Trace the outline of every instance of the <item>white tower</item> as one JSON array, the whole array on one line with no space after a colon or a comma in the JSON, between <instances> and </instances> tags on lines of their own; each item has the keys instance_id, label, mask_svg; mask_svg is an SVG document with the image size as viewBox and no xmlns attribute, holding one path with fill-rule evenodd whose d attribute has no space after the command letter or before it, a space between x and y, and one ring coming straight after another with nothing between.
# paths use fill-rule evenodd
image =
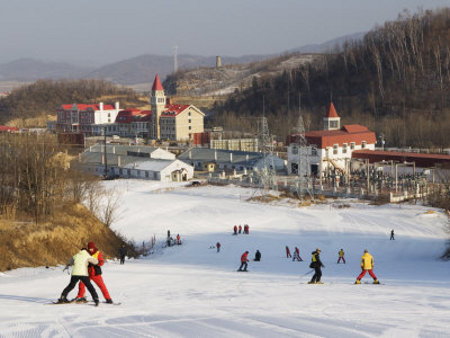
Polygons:
<instances>
[{"instance_id":1,"label":"white tower","mask_svg":"<svg viewBox=\"0 0 450 338\"><path fill-rule=\"evenodd\" d=\"M150 104L152 113L151 122L151 138L160 140L160 119L161 115L165 109L166 103L166 97L158 74L156 74L152 88L150 98Z\"/></svg>"}]
</instances>

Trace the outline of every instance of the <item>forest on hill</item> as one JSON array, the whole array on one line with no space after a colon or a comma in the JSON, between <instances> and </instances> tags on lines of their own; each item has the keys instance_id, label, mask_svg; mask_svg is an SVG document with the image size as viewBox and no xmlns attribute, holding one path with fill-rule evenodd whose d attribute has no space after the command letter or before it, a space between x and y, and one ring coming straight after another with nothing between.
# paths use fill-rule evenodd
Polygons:
<instances>
[{"instance_id":1,"label":"forest on hill","mask_svg":"<svg viewBox=\"0 0 450 338\"><path fill-rule=\"evenodd\" d=\"M254 123L247 116L268 116L270 129L281 141L292 132L298 118L300 106L307 130L321 129L322 119L330 102L333 101L344 123L359 123L365 125L385 139L388 146L409 146L442 148L450 146L450 7L434 11L421 11L413 15L407 12L401 13L396 21L388 22L366 34L363 40L348 42L339 50L325 55L319 59L277 76L253 79L252 87L242 90L236 90L225 102L216 104L213 124L220 124L228 128L251 130Z\"/></svg>"},{"instance_id":2,"label":"forest on hill","mask_svg":"<svg viewBox=\"0 0 450 338\"><path fill-rule=\"evenodd\" d=\"M103 80L84 79L82 80L40 80L30 85L20 87L13 90L10 95L0 99L0 124L16 119L35 118L39 116L56 113L56 109L62 104L80 103L91 104L98 103L101 98L109 98L109 101L104 103L113 103L120 100L122 107L125 103L128 106L139 105L140 103L138 96L132 89L121 87Z\"/></svg>"}]
</instances>

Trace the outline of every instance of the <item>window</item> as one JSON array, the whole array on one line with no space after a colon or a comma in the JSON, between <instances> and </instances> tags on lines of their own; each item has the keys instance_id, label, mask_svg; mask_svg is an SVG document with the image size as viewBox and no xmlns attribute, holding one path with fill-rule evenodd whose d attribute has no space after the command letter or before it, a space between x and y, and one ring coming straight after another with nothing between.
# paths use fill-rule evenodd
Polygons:
<instances>
[{"instance_id":1,"label":"window","mask_svg":"<svg viewBox=\"0 0 450 338\"><path fill-rule=\"evenodd\" d=\"M311 155L313 156L317 156L318 152L317 154L317 148L316 147L312 147L311 150Z\"/></svg>"},{"instance_id":2,"label":"window","mask_svg":"<svg viewBox=\"0 0 450 338\"><path fill-rule=\"evenodd\" d=\"M334 144L336 145L333 145L333 154L336 155L338 154L338 144Z\"/></svg>"},{"instance_id":3,"label":"window","mask_svg":"<svg viewBox=\"0 0 450 338\"><path fill-rule=\"evenodd\" d=\"M298 149L296 145L293 145L292 148L292 154L298 154Z\"/></svg>"},{"instance_id":4,"label":"window","mask_svg":"<svg viewBox=\"0 0 450 338\"><path fill-rule=\"evenodd\" d=\"M330 121L330 128L338 128L338 121Z\"/></svg>"},{"instance_id":5,"label":"window","mask_svg":"<svg viewBox=\"0 0 450 338\"><path fill-rule=\"evenodd\" d=\"M191 123L191 119L190 120L189 118L188 123Z\"/></svg>"},{"instance_id":6,"label":"window","mask_svg":"<svg viewBox=\"0 0 450 338\"><path fill-rule=\"evenodd\" d=\"M342 151L342 153L347 153L348 144L346 143L344 143Z\"/></svg>"},{"instance_id":7,"label":"window","mask_svg":"<svg viewBox=\"0 0 450 338\"><path fill-rule=\"evenodd\" d=\"M353 150L355 149L355 142L351 142L350 145L350 149Z\"/></svg>"},{"instance_id":8,"label":"window","mask_svg":"<svg viewBox=\"0 0 450 338\"><path fill-rule=\"evenodd\" d=\"M193 127L189 126L189 130L193 129L191 128Z\"/></svg>"},{"instance_id":9,"label":"window","mask_svg":"<svg viewBox=\"0 0 450 338\"><path fill-rule=\"evenodd\" d=\"M361 147L362 149L366 148L367 144L367 142L366 141L362 141Z\"/></svg>"},{"instance_id":10,"label":"window","mask_svg":"<svg viewBox=\"0 0 450 338\"><path fill-rule=\"evenodd\" d=\"M189 116L191 116L191 112L189 110L188 115Z\"/></svg>"}]
</instances>

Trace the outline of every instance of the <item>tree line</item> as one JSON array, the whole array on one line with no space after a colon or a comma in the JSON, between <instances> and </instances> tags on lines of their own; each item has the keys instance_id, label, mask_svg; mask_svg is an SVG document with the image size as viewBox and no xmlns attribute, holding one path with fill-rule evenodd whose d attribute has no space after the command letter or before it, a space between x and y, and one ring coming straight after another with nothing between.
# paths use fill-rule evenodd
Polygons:
<instances>
[{"instance_id":1,"label":"tree line","mask_svg":"<svg viewBox=\"0 0 450 338\"><path fill-rule=\"evenodd\" d=\"M32 84L20 87L13 90L9 96L0 99L0 123L6 123L12 119L17 118L30 118L55 113L57 108L62 104L81 103L91 104L98 103L99 98L108 96L119 97L128 102L140 104L138 96L132 89L128 88L120 87L104 80L90 79L82 79L80 80L39 80Z\"/></svg>"},{"instance_id":2,"label":"tree line","mask_svg":"<svg viewBox=\"0 0 450 338\"><path fill-rule=\"evenodd\" d=\"M450 78L450 8L433 11L421 11L413 15L405 11L400 15L396 21L388 22L366 34L363 40L347 42L340 48L323 56L315 61L278 76L254 79L251 87L244 90L237 90L222 104L218 103L215 108L216 112L212 123L220 122L225 123L225 127L239 125L238 121L244 116L260 115L264 112L272 121L270 128L282 141L292 130L292 124L298 116L300 107L307 129L321 129L322 120L330 101L333 101L344 123L359 123L367 126L386 139L386 144L391 146L446 147L450 146Z\"/></svg>"}]
</instances>

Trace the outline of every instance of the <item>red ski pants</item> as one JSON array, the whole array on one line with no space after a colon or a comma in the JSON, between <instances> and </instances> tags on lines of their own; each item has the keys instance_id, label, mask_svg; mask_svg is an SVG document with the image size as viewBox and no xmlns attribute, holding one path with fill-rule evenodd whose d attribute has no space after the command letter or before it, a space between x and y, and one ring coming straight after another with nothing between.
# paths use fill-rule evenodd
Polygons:
<instances>
[{"instance_id":1,"label":"red ski pants","mask_svg":"<svg viewBox=\"0 0 450 338\"><path fill-rule=\"evenodd\" d=\"M339 263L340 263L341 259L345 265L346 262L344 257L339 257L338 261L336 262Z\"/></svg>"},{"instance_id":2,"label":"red ski pants","mask_svg":"<svg viewBox=\"0 0 450 338\"><path fill-rule=\"evenodd\" d=\"M363 270L360 275L359 275L357 279L360 280L362 279L367 272L369 272L369 274L375 281L377 278L373 272L371 268L370 270Z\"/></svg>"},{"instance_id":3,"label":"red ski pants","mask_svg":"<svg viewBox=\"0 0 450 338\"><path fill-rule=\"evenodd\" d=\"M89 277L91 281L95 282L95 283L100 289L105 299L107 300L111 298L107 289L105 285L101 275L96 275L98 276L91 276ZM77 297L79 298L84 297L86 288L84 283L80 281L79 286L79 291Z\"/></svg>"}]
</instances>

